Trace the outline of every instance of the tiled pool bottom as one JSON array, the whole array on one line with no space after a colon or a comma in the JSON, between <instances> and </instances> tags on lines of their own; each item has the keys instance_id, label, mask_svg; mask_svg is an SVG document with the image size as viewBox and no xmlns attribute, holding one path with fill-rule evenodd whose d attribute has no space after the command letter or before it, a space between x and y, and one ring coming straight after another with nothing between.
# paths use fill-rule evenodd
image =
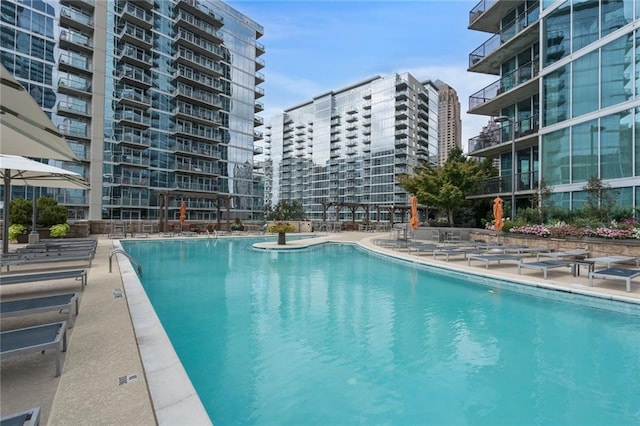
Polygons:
<instances>
[{"instance_id":1,"label":"tiled pool bottom","mask_svg":"<svg viewBox=\"0 0 640 426\"><path fill-rule=\"evenodd\" d=\"M208 251L203 264L180 263L195 256L197 244L189 244L161 249L152 249L158 264L144 267L152 300L160 294L169 298L166 308L156 306L160 316L170 317L180 325L166 327L188 371L193 363L204 378L191 377L204 402L212 387L216 403L223 410L210 412L215 423L267 424L316 423L414 423L429 418L438 423L490 423L528 419L532 422L578 424L598 418L582 406L597 389L599 400L588 405L610 404L619 412L608 415L607 425L630 413L624 406L634 403L622 395L609 402L608 389L626 389L638 375L637 365L626 365L624 353L635 350L626 339L635 337L639 331L623 321L611 326L608 312L590 308L586 319L575 313L583 308L511 292L501 287L491 288L476 285L476 281L453 282L447 277L437 277L428 270L371 257L361 266L356 258L363 254L352 248L338 254L328 252L330 246L308 250L309 258L292 257L292 253L258 253L218 243L219 251ZM215 369L189 357L199 353L215 363ZM197 323L204 324L213 334L196 338ZM203 273L207 277L203 291L192 278ZM562 329L577 327L571 345ZM572 414L572 401L579 401L581 413ZM166 276L171 269L181 271L179 278ZM185 302L182 295L194 294L197 301ZM529 408L518 407L516 403L524 399ZM180 266L170 265L169 257L177 260ZM597 362L598 379L591 378ZM585 364L579 372L574 369L579 362ZM292 417L302 407L302 417ZM244 418L230 418L236 411ZM147 272L159 269L157 277ZM536 382L535 388L522 385ZM239 399L246 392L251 398Z\"/></svg>"}]
</instances>

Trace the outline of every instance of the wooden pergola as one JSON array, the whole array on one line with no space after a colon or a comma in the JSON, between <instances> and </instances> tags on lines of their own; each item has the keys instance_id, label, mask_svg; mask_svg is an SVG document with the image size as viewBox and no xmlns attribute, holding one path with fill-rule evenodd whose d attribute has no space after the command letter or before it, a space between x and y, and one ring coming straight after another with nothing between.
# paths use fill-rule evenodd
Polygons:
<instances>
[{"instance_id":1,"label":"wooden pergola","mask_svg":"<svg viewBox=\"0 0 640 426\"><path fill-rule=\"evenodd\" d=\"M377 214L377 222L380 222L381 211L385 211L389 212L389 222L393 225L394 216L396 211L400 211L402 214L402 223L404 223L404 219L411 210L410 204L385 204L372 206L371 204L342 202L326 201L322 203L323 212L322 217L323 222L327 222L327 212L330 207L334 207L336 211L336 215L338 218L342 208L348 208L351 212L352 222L355 222L355 215L359 208L364 209L366 221L369 221L370 217L370 211L371 207L375 207ZM421 205L417 206L419 211L428 211L428 206Z\"/></svg>"}]
</instances>

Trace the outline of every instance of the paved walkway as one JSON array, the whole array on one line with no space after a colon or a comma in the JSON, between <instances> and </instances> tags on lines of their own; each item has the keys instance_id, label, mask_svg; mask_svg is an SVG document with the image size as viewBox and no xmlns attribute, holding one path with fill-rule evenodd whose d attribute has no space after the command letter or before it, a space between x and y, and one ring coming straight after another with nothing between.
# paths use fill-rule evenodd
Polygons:
<instances>
[{"instance_id":1,"label":"paved walkway","mask_svg":"<svg viewBox=\"0 0 640 426\"><path fill-rule=\"evenodd\" d=\"M41 424L58 425L141 425L170 424L165 420L157 421L150 395L148 378L143 370L139 344L130 319L141 315L130 310L125 297L118 297L124 289L119 267L114 257L113 272L109 273L109 255L114 246L112 240L100 238L97 253L88 275L88 285L85 291L80 293L80 312L74 328L69 331L69 349L63 357L63 374L59 377L54 377L54 358L52 353L40 353L2 360L0 364L0 416L38 406L42 408ZM374 233L347 232L326 235L306 241L288 240L287 248L292 249L324 241L357 242L369 249L392 256L417 262L490 277L501 277L527 285L540 286L640 303L640 287L637 282L632 283L632 293L625 293L624 282L597 280L595 287L589 287L586 275L574 277L566 270L550 270L548 279L544 280L540 271L522 269L522 275L518 275L516 263L506 261L499 265L491 264L487 270L481 262L467 266L467 261L462 259L434 260L431 255L415 255L404 251L379 247L372 242L376 238L389 238L389 233ZM54 282L0 286L2 300L25 297L36 294L80 291L79 283L62 281ZM0 328L5 330L66 319L66 315L54 312L3 319ZM12 267L11 273L33 271L34 266L28 267ZM164 385L165 391L171 391L174 383L166 381ZM83 265L72 263L58 267L78 267ZM151 394L158 382L151 379Z\"/></svg>"}]
</instances>

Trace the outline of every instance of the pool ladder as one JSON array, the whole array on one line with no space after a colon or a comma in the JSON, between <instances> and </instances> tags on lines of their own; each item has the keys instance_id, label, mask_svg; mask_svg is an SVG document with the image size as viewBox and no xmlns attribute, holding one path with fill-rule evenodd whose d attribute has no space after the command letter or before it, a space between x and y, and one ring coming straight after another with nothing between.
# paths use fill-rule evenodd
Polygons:
<instances>
[{"instance_id":1,"label":"pool ladder","mask_svg":"<svg viewBox=\"0 0 640 426\"><path fill-rule=\"evenodd\" d=\"M138 272L138 274L142 274L142 266L137 260L127 253L122 249L115 249L113 250L112 250L109 256L109 273L113 272L112 271L112 257L116 254L122 254L129 259L130 262L135 265Z\"/></svg>"}]
</instances>

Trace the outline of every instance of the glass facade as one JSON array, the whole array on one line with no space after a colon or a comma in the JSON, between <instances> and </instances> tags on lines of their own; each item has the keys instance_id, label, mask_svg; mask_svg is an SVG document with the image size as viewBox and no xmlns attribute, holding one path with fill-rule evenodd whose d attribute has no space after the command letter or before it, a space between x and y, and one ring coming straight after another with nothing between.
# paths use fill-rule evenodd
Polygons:
<instances>
[{"instance_id":1,"label":"glass facade","mask_svg":"<svg viewBox=\"0 0 640 426\"><path fill-rule=\"evenodd\" d=\"M255 209L253 186L253 145L260 135L254 129L262 124L256 100L264 92L257 86L265 80L262 74L264 46L257 42L264 32L262 27L222 2L188 0L166 1L143 0L67 1L2 1L1 41L0 52L2 62L25 86L65 136L81 163L72 167L90 181L92 198L67 191L57 199L72 208L74 219L157 219L163 195L171 200L169 219L173 219L182 200L188 205L188 220L215 220L220 213L219 202L222 197L236 218L252 219ZM96 54L105 50L106 56Z\"/></svg>"},{"instance_id":2,"label":"glass facade","mask_svg":"<svg viewBox=\"0 0 640 426\"><path fill-rule=\"evenodd\" d=\"M640 159L638 135L640 96L640 35L638 29L640 1L578 0L546 1L530 35L524 30L511 41L487 55L494 59L500 58L500 65L491 71L499 71L503 78L518 69L518 58L526 51L540 51L540 66L536 90L523 82L507 87L502 97L488 99L482 104L474 107L476 111L493 115L506 115L513 119L503 123L500 141L510 140L511 122L515 120L516 150L516 168L512 167L511 154L506 147L489 154L500 159L500 176L506 180L513 171L520 177L529 166L537 179L542 179L554 189L553 197L557 207L578 208L584 204L585 196L583 189L587 181L594 176L601 178L610 188L621 208L637 207L640 203L638 197ZM523 131L521 110L533 105L532 115L540 114L540 127L535 129L536 137L528 140ZM515 191L523 198L533 196L536 187L520 186ZM497 18L487 15L476 19L475 27L484 28ZM473 64L470 69L487 72L492 62ZM508 18L516 8L509 8L509 1L502 0L500 6L510 10L503 15ZM538 155L538 161L527 162L535 157L527 157L528 152ZM502 185L503 192L511 192L510 185ZM539 150L535 154L529 147L533 143ZM539 112L536 101L539 92Z\"/></svg>"},{"instance_id":3,"label":"glass facade","mask_svg":"<svg viewBox=\"0 0 640 426\"><path fill-rule=\"evenodd\" d=\"M351 220L353 216L350 208L336 209L336 205L357 207L356 220L367 218L365 208L369 210L369 220L389 220L389 209L381 211L377 208L408 204L408 196L398 183L398 175L412 173L422 160L436 164L438 151L438 89L430 82L420 83L412 75L405 73L371 79L344 89L319 96L307 103L290 109L270 120L265 138L268 168L266 188L266 204L274 205L280 200L302 202L307 218L314 220Z\"/></svg>"}]
</instances>

